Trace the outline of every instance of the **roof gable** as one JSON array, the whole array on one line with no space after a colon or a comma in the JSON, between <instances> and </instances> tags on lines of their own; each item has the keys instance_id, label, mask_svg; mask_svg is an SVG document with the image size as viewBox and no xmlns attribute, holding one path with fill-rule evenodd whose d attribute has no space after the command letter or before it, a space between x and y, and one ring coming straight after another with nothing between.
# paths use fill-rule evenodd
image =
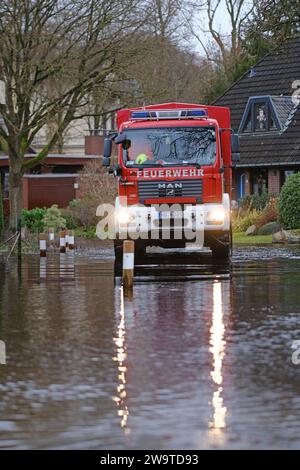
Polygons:
<instances>
[{"instance_id":1,"label":"roof gable","mask_svg":"<svg viewBox=\"0 0 300 470\"><path fill-rule=\"evenodd\" d=\"M300 107L293 97L297 88L300 84L300 37L289 42L274 52L268 54L234 84L218 99L213 103L216 105L229 107L231 112L231 124L235 130L239 129L248 101L250 97L269 97L279 119L281 128L279 132L266 132L250 134L241 134L241 163L237 166L251 164L261 165L274 164L300 164Z\"/></svg>"}]
</instances>

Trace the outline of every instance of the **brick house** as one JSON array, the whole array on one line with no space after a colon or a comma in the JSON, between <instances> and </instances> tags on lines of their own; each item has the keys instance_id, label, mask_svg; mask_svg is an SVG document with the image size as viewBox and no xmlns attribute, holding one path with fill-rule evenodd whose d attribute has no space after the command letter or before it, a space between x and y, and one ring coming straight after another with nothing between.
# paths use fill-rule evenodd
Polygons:
<instances>
[{"instance_id":1,"label":"brick house","mask_svg":"<svg viewBox=\"0 0 300 470\"><path fill-rule=\"evenodd\" d=\"M77 127L70 132L64 146L64 153L51 153L37 166L24 175L23 190L23 207L27 209L31 209L35 207L49 207L53 204L57 204L61 207L66 207L72 199L80 197L81 193L77 177L78 172L91 160L99 160L100 166L103 152L104 131L90 132L90 135L85 135L87 131L86 123L81 122L79 127ZM8 156L3 153L0 146L0 183L2 186L2 193L4 209L4 213L7 215L9 211L9 165ZM43 136L42 134L28 152L24 159L29 159L33 157L45 143ZM108 130L113 124L113 119L110 117L107 124ZM4 126L4 123L0 116L0 125Z\"/></svg>"},{"instance_id":2,"label":"brick house","mask_svg":"<svg viewBox=\"0 0 300 470\"><path fill-rule=\"evenodd\" d=\"M284 182L291 173L300 171L300 37L285 44L274 52L268 54L231 86L214 104L231 108L232 128L239 133L241 145L241 161L237 164L233 178L233 199L239 199L248 194L259 193L266 190L271 194L278 194Z\"/></svg>"}]
</instances>

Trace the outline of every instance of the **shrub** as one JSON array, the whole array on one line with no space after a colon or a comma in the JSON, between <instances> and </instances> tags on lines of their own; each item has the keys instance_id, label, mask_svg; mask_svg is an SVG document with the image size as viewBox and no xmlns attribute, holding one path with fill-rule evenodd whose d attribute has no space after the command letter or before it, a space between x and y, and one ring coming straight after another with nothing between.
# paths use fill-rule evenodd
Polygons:
<instances>
[{"instance_id":1,"label":"shrub","mask_svg":"<svg viewBox=\"0 0 300 470\"><path fill-rule=\"evenodd\" d=\"M45 215L46 211L46 208L36 208L29 210L23 209L21 214L23 227L24 226L28 228L27 229L32 233L37 232L43 232L45 227L44 228L44 223L43 219Z\"/></svg>"},{"instance_id":2,"label":"shrub","mask_svg":"<svg viewBox=\"0 0 300 470\"><path fill-rule=\"evenodd\" d=\"M261 215L256 222L256 225L258 228L263 226L271 222L277 222L279 217L278 210L278 198L273 196L274 197L270 197L268 202L261 214Z\"/></svg>"},{"instance_id":3,"label":"shrub","mask_svg":"<svg viewBox=\"0 0 300 470\"><path fill-rule=\"evenodd\" d=\"M300 173L295 173L287 179L282 188L279 199L279 219L284 228L288 230L292 229L296 229L300 228Z\"/></svg>"},{"instance_id":4,"label":"shrub","mask_svg":"<svg viewBox=\"0 0 300 470\"><path fill-rule=\"evenodd\" d=\"M80 221L76 218L75 214L72 210L68 209L64 209L60 212L62 213L62 217L65 219L66 223L66 228L69 229L75 229L79 227L80 225Z\"/></svg>"},{"instance_id":5,"label":"shrub","mask_svg":"<svg viewBox=\"0 0 300 470\"><path fill-rule=\"evenodd\" d=\"M79 175L78 180L82 196L81 199L74 199L69 205L68 211L70 219L72 213L73 220L77 226L81 226L87 229L96 225L99 220L96 216L96 210L99 205L103 203L113 203L117 194L117 183L116 179L105 171L98 160L93 160L95 161L88 162L83 171Z\"/></svg>"},{"instance_id":6,"label":"shrub","mask_svg":"<svg viewBox=\"0 0 300 470\"><path fill-rule=\"evenodd\" d=\"M253 194L251 197L251 208L258 210L263 210L266 206L269 200L270 196L265 190L262 194Z\"/></svg>"},{"instance_id":7,"label":"shrub","mask_svg":"<svg viewBox=\"0 0 300 470\"><path fill-rule=\"evenodd\" d=\"M96 238L96 227L90 227L89 229L85 230L80 229L80 228L75 229L75 236L78 237L82 237L88 239L92 239Z\"/></svg>"},{"instance_id":8,"label":"shrub","mask_svg":"<svg viewBox=\"0 0 300 470\"><path fill-rule=\"evenodd\" d=\"M252 225L256 224L257 219L261 216L261 212L257 210L252 210L244 216L238 215L232 219L232 226L233 232L244 232Z\"/></svg>"},{"instance_id":9,"label":"shrub","mask_svg":"<svg viewBox=\"0 0 300 470\"><path fill-rule=\"evenodd\" d=\"M243 213L254 209L257 210L263 210L266 206L271 196L265 191L260 195L258 194L248 195L243 198L239 200L239 205Z\"/></svg>"},{"instance_id":10,"label":"shrub","mask_svg":"<svg viewBox=\"0 0 300 470\"><path fill-rule=\"evenodd\" d=\"M89 201L94 200L97 206L102 203L113 203L117 194L117 180L103 168L99 160L92 160L86 164L83 170L79 174L78 181L82 195L81 204L86 197Z\"/></svg>"},{"instance_id":11,"label":"shrub","mask_svg":"<svg viewBox=\"0 0 300 470\"><path fill-rule=\"evenodd\" d=\"M46 209L43 219L44 228L54 228L54 230L57 230L66 228L66 222L65 218L63 218L60 210L57 205L53 204L50 208Z\"/></svg>"}]
</instances>

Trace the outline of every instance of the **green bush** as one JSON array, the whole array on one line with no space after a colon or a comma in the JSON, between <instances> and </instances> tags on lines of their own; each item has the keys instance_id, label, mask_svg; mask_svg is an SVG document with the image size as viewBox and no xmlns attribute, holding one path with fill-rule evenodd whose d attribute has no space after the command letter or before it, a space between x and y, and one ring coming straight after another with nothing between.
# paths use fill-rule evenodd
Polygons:
<instances>
[{"instance_id":1,"label":"green bush","mask_svg":"<svg viewBox=\"0 0 300 470\"><path fill-rule=\"evenodd\" d=\"M232 222L232 226L233 232L237 233L240 232L245 232L250 226L255 224L261 214L261 212L257 210L252 210L244 216L239 215L235 217L233 217Z\"/></svg>"},{"instance_id":2,"label":"green bush","mask_svg":"<svg viewBox=\"0 0 300 470\"><path fill-rule=\"evenodd\" d=\"M79 228L75 229L74 234L75 232L75 237L82 237L88 239L92 239L96 238L96 227L90 227L89 229L85 229Z\"/></svg>"},{"instance_id":3,"label":"green bush","mask_svg":"<svg viewBox=\"0 0 300 470\"><path fill-rule=\"evenodd\" d=\"M36 232L43 232L45 227L44 224L43 218L44 218L46 212L46 208L33 208L35 209L27 210L23 209L21 214L22 220L22 225L28 228L29 231L33 233Z\"/></svg>"},{"instance_id":4,"label":"green bush","mask_svg":"<svg viewBox=\"0 0 300 470\"><path fill-rule=\"evenodd\" d=\"M81 199L74 199L70 201L69 206L71 208L75 208L79 206L81 202Z\"/></svg>"},{"instance_id":5,"label":"green bush","mask_svg":"<svg viewBox=\"0 0 300 470\"><path fill-rule=\"evenodd\" d=\"M251 197L251 207L254 209L259 210L263 210L266 206L270 198L270 195L265 191L261 193L263 194L253 194Z\"/></svg>"},{"instance_id":6,"label":"green bush","mask_svg":"<svg viewBox=\"0 0 300 470\"><path fill-rule=\"evenodd\" d=\"M242 210L243 211L248 211L253 209L258 210L263 210L266 206L268 203L271 196L271 195L265 191L261 193L263 194L258 194L248 195L243 198L239 200L239 206Z\"/></svg>"},{"instance_id":7,"label":"green bush","mask_svg":"<svg viewBox=\"0 0 300 470\"><path fill-rule=\"evenodd\" d=\"M279 217L280 221L284 228L288 230L300 228L300 173L295 173L287 179L282 188L280 193L279 200Z\"/></svg>"},{"instance_id":8,"label":"green bush","mask_svg":"<svg viewBox=\"0 0 300 470\"><path fill-rule=\"evenodd\" d=\"M72 210L68 209L65 209L60 212L62 212L62 216L65 220L66 222L66 227L67 229L71 229L73 230L81 226L79 221Z\"/></svg>"},{"instance_id":9,"label":"green bush","mask_svg":"<svg viewBox=\"0 0 300 470\"><path fill-rule=\"evenodd\" d=\"M47 209L43 218L43 223L45 228L54 228L55 232L57 230L66 228L66 221L64 217L63 218L61 212L57 205L55 203L54 205Z\"/></svg>"}]
</instances>

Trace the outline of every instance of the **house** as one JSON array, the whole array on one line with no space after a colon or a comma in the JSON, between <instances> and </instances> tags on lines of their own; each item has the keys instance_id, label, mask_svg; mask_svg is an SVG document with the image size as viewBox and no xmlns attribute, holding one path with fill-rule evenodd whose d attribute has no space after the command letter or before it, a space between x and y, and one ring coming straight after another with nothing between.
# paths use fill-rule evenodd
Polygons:
<instances>
[{"instance_id":1,"label":"house","mask_svg":"<svg viewBox=\"0 0 300 470\"><path fill-rule=\"evenodd\" d=\"M64 153L49 153L45 159L38 165L24 175L23 188L23 207L27 209L31 209L35 207L49 207L53 204L57 204L61 207L66 207L72 199L79 198L81 194L79 184L77 180L78 172L82 170L87 163L92 160L99 160L100 165L100 159L103 153L103 145L104 137L103 132L99 131L95 132L88 132L86 122L82 122L71 125L65 138L64 147ZM0 182L2 185L2 192L4 211L6 215L9 213L9 163L8 156L3 153L0 147ZM43 132L41 132L26 155L25 160L30 158L41 149L46 142L46 138ZM112 120L110 120L107 127L110 128L112 124ZM4 124L0 117L0 126Z\"/></svg>"},{"instance_id":2,"label":"house","mask_svg":"<svg viewBox=\"0 0 300 470\"><path fill-rule=\"evenodd\" d=\"M233 175L234 199L239 199L249 194L260 193L266 190L271 194L278 194L284 182L291 174L300 170L300 37L285 44L280 48L268 54L238 80L220 97L213 104L230 107L231 111L232 127L240 135L241 151L241 160L237 165Z\"/></svg>"}]
</instances>

